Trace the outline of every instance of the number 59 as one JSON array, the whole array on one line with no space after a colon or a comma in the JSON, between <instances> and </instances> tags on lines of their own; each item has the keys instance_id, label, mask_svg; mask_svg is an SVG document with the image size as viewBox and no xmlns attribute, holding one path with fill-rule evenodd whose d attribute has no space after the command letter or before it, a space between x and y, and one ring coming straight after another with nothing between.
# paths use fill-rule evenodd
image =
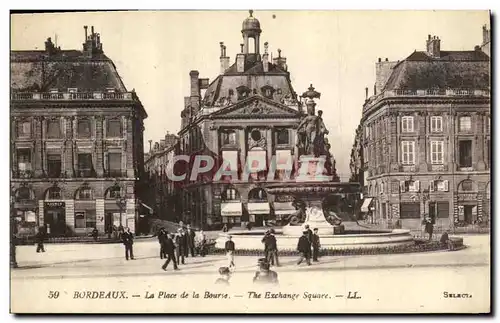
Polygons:
<instances>
[{"instance_id":1,"label":"number 59","mask_svg":"<svg viewBox=\"0 0 500 323\"><path fill-rule=\"evenodd\" d=\"M51 299L57 299L59 296L59 292L57 291L49 291L49 293L48 298Z\"/></svg>"}]
</instances>

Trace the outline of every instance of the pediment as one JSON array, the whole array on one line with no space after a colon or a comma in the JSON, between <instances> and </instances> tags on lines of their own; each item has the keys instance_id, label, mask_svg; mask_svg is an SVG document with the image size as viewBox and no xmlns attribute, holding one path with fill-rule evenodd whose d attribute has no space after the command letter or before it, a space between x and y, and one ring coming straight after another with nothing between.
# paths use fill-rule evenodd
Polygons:
<instances>
[{"instance_id":1,"label":"pediment","mask_svg":"<svg viewBox=\"0 0 500 323\"><path fill-rule=\"evenodd\" d=\"M229 106L214 113L212 117L223 118L274 118L278 117L283 118L292 118L300 116L299 112L281 104L259 96L255 96L241 101L231 106Z\"/></svg>"}]
</instances>

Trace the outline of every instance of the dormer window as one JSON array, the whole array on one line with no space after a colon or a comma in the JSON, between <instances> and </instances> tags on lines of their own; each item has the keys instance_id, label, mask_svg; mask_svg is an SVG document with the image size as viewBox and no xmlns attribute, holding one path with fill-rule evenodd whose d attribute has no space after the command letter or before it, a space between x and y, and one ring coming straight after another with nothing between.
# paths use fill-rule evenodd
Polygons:
<instances>
[{"instance_id":1,"label":"dormer window","mask_svg":"<svg viewBox=\"0 0 500 323\"><path fill-rule=\"evenodd\" d=\"M248 87L244 86L241 86L236 89L238 93L238 100L246 99L249 95L251 92L251 91Z\"/></svg>"},{"instance_id":2,"label":"dormer window","mask_svg":"<svg viewBox=\"0 0 500 323\"><path fill-rule=\"evenodd\" d=\"M262 86L261 91L263 96L269 99L272 99L274 94L275 90L274 88L268 85L267 85L263 87Z\"/></svg>"}]
</instances>

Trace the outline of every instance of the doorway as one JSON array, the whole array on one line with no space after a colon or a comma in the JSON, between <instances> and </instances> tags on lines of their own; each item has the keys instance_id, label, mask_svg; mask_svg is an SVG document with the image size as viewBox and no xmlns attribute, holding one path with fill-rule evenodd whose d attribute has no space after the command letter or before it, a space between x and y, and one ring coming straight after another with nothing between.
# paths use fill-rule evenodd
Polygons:
<instances>
[{"instance_id":1,"label":"doorway","mask_svg":"<svg viewBox=\"0 0 500 323\"><path fill-rule=\"evenodd\" d=\"M255 217L255 224L253 224L257 227L263 227L264 225L264 215L262 214L256 214Z\"/></svg>"},{"instance_id":2,"label":"doorway","mask_svg":"<svg viewBox=\"0 0 500 323\"><path fill-rule=\"evenodd\" d=\"M47 233L51 236L61 236L65 235L66 231L65 213L65 209L61 208L57 209L46 209L44 216L44 222L47 227Z\"/></svg>"},{"instance_id":3,"label":"doorway","mask_svg":"<svg viewBox=\"0 0 500 323\"><path fill-rule=\"evenodd\" d=\"M474 218L474 214L473 209L474 211L474 206L470 205L464 205L464 222L467 224L473 224L475 220Z\"/></svg>"}]
</instances>

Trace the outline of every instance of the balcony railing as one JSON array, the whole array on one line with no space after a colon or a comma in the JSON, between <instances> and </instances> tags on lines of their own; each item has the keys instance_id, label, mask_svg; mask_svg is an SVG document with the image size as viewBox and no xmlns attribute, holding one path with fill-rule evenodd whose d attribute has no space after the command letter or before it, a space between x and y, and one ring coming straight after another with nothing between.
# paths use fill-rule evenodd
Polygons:
<instances>
[{"instance_id":1,"label":"balcony railing","mask_svg":"<svg viewBox=\"0 0 500 323\"><path fill-rule=\"evenodd\" d=\"M11 100L16 101L26 101L49 100L71 101L74 100L134 100L136 97L134 92L66 92L47 93L33 92L11 92Z\"/></svg>"},{"instance_id":2,"label":"balcony railing","mask_svg":"<svg viewBox=\"0 0 500 323\"><path fill-rule=\"evenodd\" d=\"M469 89L466 88L462 89L402 89L390 90L384 91L377 95L370 97L367 101L364 106L364 110L366 110L381 100L385 98L404 97L486 97L490 98L490 90L486 89Z\"/></svg>"}]
</instances>

